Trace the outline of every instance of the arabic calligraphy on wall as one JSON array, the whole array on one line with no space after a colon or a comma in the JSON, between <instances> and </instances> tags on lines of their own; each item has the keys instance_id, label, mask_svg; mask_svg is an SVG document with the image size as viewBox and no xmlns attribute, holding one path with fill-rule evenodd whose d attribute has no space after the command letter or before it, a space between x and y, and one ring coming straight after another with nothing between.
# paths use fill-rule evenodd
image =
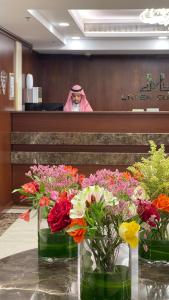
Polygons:
<instances>
[{"instance_id":1,"label":"arabic calligraphy on wall","mask_svg":"<svg viewBox=\"0 0 169 300\"><path fill-rule=\"evenodd\" d=\"M157 82L153 79L152 74L148 73L147 73L145 77L146 79L146 85L139 90L138 94L134 93L130 93L127 95L123 95L121 96L121 100L169 100L169 85L165 83L166 79L165 73L160 73L159 79ZM164 93L156 95L157 96L152 95L152 92L151 94L149 93L154 91L165 92L166 92L164 95Z\"/></svg>"}]
</instances>

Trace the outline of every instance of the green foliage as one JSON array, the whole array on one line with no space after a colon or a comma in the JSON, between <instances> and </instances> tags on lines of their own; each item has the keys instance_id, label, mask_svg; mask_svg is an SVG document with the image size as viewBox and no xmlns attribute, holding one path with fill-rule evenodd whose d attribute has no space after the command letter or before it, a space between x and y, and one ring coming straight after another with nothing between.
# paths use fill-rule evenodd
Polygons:
<instances>
[{"instance_id":1,"label":"green foliage","mask_svg":"<svg viewBox=\"0 0 169 300\"><path fill-rule=\"evenodd\" d=\"M103 230L103 221L105 213L104 212L104 202L102 201L101 201L93 203L88 209L87 208L85 214L85 218L89 226L88 227L88 235L91 239L92 238L95 236L102 236L104 235Z\"/></svg>"},{"instance_id":2,"label":"green foliage","mask_svg":"<svg viewBox=\"0 0 169 300\"><path fill-rule=\"evenodd\" d=\"M159 149L157 149L157 145L152 141L149 141L150 145L149 157L147 158L141 158L141 162L137 162L132 166L128 167L128 169L140 182L142 186L145 190L151 201L152 200L159 196L158 195L163 193L167 195L169 195L169 158L165 152L165 148L163 144L161 145Z\"/></svg>"}]
</instances>

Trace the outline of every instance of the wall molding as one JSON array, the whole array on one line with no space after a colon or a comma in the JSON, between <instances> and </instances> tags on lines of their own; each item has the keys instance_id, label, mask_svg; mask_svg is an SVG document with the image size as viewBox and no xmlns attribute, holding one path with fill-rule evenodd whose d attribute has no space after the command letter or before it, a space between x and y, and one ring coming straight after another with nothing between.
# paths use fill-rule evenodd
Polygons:
<instances>
[{"instance_id":1,"label":"wall molding","mask_svg":"<svg viewBox=\"0 0 169 300\"><path fill-rule=\"evenodd\" d=\"M32 44L28 42L20 37L16 35L4 28L0 26L0 33L15 41L17 41L21 43L23 43L21 44L31 49L32 51Z\"/></svg>"}]
</instances>

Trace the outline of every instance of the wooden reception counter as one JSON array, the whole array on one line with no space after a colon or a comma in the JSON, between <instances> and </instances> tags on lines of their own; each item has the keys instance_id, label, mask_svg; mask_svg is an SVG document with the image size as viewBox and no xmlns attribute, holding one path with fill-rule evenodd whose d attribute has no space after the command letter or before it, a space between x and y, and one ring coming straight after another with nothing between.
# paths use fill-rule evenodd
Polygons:
<instances>
[{"instance_id":1,"label":"wooden reception counter","mask_svg":"<svg viewBox=\"0 0 169 300\"><path fill-rule=\"evenodd\" d=\"M156 133L161 132L169 132L169 111L165 112L102 112L82 113L78 112L74 113L56 112L12 112L12 131L31 132L37 131L46 132L57 132L61 131L66 132L120 132L124 133L129 132L145 133L152 132Z\"/></svg>"},{"instance_id":2,"label":"wooden reception counter","mask_svg":"<svg viewBox=\"0 0 169 300\"><path fill-rule=\"evenodd\" d=\"M47 112L11 112L11 121L12 133L11 138L12 150L11 154L12 170L12 188L16 188L26 181L24 174L29 168L30 165L37 164L46 164L50 165L57 164L65 164L77 166L83 173L88 174L100 168L108 168L113 170L117 168L124 170L128 165L132 164L143 156L145 156L149 149L149 140L154 140L158 145L162 143L166 144L166 151L169 152L169 112L160 112L156 113L142 112L103 112L81 113Z\"/></svg>"}]
</instances>

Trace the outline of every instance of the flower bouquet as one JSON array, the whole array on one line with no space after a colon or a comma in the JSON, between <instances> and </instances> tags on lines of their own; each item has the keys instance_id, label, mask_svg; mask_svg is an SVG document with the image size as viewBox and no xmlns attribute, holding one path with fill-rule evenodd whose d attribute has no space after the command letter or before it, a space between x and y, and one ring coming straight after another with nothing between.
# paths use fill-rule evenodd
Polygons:
<instances>
[{"instance_id":1,"label":"flower bouquet","mask_svg":"<svg viewBox=\"0 0 169 300\"><path fill-rule=\"evenodd\" d=\"M150 262L162 262L169 263L169 230L168 226L169 222L169 157L166 156L164 145L161 145L159 149L157 149L157 145L152 141L150 141L150 149L148 158L142 158L141 161L136 163L132 166L128 168L133 175L140 183L146 194L144 201L140 199L138 202L138 214L142 222L142 230L140 234L140 238L139 253L142 258Z\"/></svg>"},{"instance_id":2,"label":"flower bouquet","mask_svg":"<svg viewBox=\"0 0 169 300\"><path fill-rule=\"evenodd\" d=\"M141 226L137 222L137 208L135 204L135 196L140 192L138 182L128 173L121 173L117 170L113 172L104 169L96 172L88 178L84 179L82 184L84 188L76 195L71 200L72 206L70 213L71 222L68 226L66 230L70 236L74 238L75 242L80 243L81 286L81 300L110 299L123 299L127 300L131 299L130 257L127 245L136 248L138 241L137 234Z\"/></svg>"},{"instance_id":3,"label":"flower bouquet","mask_svg":"<svg viewBox=\"0 0 169 300\"><path fill-rule=\"evenodd\" d=\"M13 191L15 192L19 192L21 196L20 197L22 201L28 200L31 205L27 211L19 216L26 221L30 221L30 214L31 210L35 210L35 213L38 213L38 243L39 257L40 257L48 261L52 261L59 258L73 257L77 255L77 247L70 236L65 234L64 230L70 223L69 213L71 206L71 199L78 191L81 187L81 182L84 176L79 174L77 169L70 166L58 165L60 166L51 166L39 165L30 167L30 170L26 174L32 181L20 186L22 187ZM54 217L55 221L50 230L49 226Z\"/></svg>"}]
</instances>

